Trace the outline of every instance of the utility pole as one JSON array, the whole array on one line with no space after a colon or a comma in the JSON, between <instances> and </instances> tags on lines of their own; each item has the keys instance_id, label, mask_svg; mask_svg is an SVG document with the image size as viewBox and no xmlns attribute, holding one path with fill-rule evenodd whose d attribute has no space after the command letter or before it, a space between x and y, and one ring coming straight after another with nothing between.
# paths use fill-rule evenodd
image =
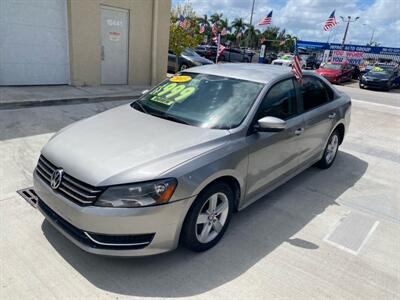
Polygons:
<instances>
[{"instance_id":1,"label":"utility pole","mask_svg":"<svg viewBox=\"0 0 400 300\"><path fill-rule=\"evenodd\" d=\"M249 28L250 30L250 28L252 25L254 10L255 4L255 0L253 0L252 5L250 20ZM249 29L246 40L246 48L248 48L249 44L250 35L250 31Z\"/></svg>"},{"instance_id":2,"label":"utility pole","mask_svg":"<svg viewBox=\"0 0 400 300\"><path fill-rule=\"evenodd\" d=\"M369 44L371 46L372 44L375 32L375 28L368 24L365 23L362 25L367 26L372 29L372 32Z\"/></svg>"},{"instance_id":3,"label":"utility pole","mask_svg":"<svg viewBox=\"0 0 400 300\"><path fill-rule=\"evenodd\" d=\"M349 27L350 23L357 21L359 18L360 17L356 17L356 18L352 20L352 18L353 17L349 16L347 18L347 23L341 46L342 46L342 49L345 43ZM340 18L344 21L345 21L345 18L341 16Z\"/></svg>"}]
</instances>

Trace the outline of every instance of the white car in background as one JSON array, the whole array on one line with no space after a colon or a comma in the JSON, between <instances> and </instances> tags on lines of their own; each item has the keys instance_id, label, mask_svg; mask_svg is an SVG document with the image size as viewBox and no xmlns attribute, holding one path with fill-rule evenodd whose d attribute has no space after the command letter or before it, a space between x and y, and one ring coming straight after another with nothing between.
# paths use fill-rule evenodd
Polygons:
<instances>
[{"instance_id":1,"label":"white car in background","mask_svg":"<svg viewBox=\"0 0 400 300\"><path fill-rule=\"evenodd\" d=\"M292 66L292 62L294 57L294 55L290 54L285 54L277 59L272 61L272 65L280 65L290 67ZM306 66L306 60L302 57L300 57L300 61L302 69L304 69Z\"/></svg>"}]
</instances>

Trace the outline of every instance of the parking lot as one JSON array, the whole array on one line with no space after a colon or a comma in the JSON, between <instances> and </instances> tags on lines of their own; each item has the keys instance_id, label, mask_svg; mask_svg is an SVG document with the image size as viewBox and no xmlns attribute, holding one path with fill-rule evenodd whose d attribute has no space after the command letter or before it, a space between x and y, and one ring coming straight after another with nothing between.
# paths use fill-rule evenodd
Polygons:
<instances>
[{"instance_id":1,"label":"parking lot","mask_svg":"<svg viewBox=\"0 0 400 300\"><path fill-rule=\"evenodd\" d=\"M333 166L326 170L311 168L293 179L240 213L235 214L224 238L215 248L203 253L194 253L181 248L163 255L139 258L115 258L95 256L81 251L54 229L42 216L17 194L16 190L32 186L32 174L41 148L54 132L73 122L129 101L119 101L17 109L0 111L0 295L1 299L106 298L144 297L165 298L197 297L203 299L249 299L284 298L307 299L315 298L352 299L400 299L400 98L398 90L390 93L362 90L348 86L338 86L353 98L351 126Z\"/></svg>"}]
</instances>

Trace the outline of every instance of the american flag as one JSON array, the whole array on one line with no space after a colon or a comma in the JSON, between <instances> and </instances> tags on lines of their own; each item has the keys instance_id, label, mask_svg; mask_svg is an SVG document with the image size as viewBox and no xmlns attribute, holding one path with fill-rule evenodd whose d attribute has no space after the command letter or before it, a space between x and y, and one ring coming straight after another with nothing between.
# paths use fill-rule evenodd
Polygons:
<instances>
[{"instance_id":1,"label":"american flag","mask_svg":"<svg viewBox=\"0 0 400 300\"><path fill-rule=\"evenodd\" d=\"M212 26L212 33L215 35L219 34L218 33L218 28L217 23L213 23Z\"/></svg>"},{"instance_id":2,"label":"american flag","mask_svg":"<svg viewBox=\"0 0 400 300\"><path fill-rule=\"evenodd\" d=\"M324 31L327 31L334 27L338 24L335 17L335 10L333 10L333 11L329 17L325 22L324 27L323 26Z\"/></svg>"},{"instance_id":3,"label":"american flag","mask_svg":"<svg viewBox=\"0 0 400 300\"><path fill-rule=\"evenodd\" d=\"M258 23L259 26L270 25L272 22L272 15L273 11L271 9L271 12Z\"/></svg>"},{"instance_id":4,"label":"american flag","mask_svg":"<svg viewBox=\"0 0 400 300\"><path fill-rule=\"evenodd\" d=\"M180 15L179 20L179 26L184 29L187 29L188 25L188 23L186 19L183 15Z\"/></svg>"},{"instance_id":5,"label":"american flag","mask_svg":"<svg viewBox=\"0 0 400 300\"><path fill-rule=\"evenodd\" d=\"M295 77L299 83L302 83L302 72L300 60L299 56L296 49L292 64L292 70L294 74Z\"/></svg>"},{"instance_id":6,"label":"american flag","mask_svg":"<svg viewBox=\"0 0 400 300\"><path fill-rule=\"evenodd\" d=\"M218 57L220 57L224 52L224 51L226 48L224 45L220 44L218 49L217 56Z\"/></svg>"},{"instance_id":7,"label":"american flag","mask_svg":"<svg viewBox=\"0 0 400 300\"><path fill-rule=\"evenodd\" d=\"M218 38L219 37L215 36L213 38L212 36L212 40L216 45L218 42Z\"/></svg>"},{"instance_id":8,"label":"american flag","mask_svg":"<svg viewBox=\"0 0 400 300\"><path fill-rule=\"evenodd\" d=\"M226 27L224 27L221 32L221 36L223 36L227 35L227 31Z\"/></svg>"},{"instance_id":9,"label":"american flag","mask_svg":"<svg viewBox=\"0 0 400 300\"><path fill-rule=\"evenodd\" d=\"M200 33L201 34L205 32L205 25L204 24L200 24L199 34Z\"/></svg>"}]
</instances>

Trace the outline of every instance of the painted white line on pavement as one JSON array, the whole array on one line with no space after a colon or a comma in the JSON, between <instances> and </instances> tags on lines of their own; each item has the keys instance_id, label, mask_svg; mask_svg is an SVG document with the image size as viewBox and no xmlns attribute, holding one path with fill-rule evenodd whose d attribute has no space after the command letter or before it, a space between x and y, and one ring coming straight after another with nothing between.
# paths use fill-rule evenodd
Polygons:
<instances>
[{"instance_id":1,"label":"painted white line on pavement","mask_svg":"<svg viewBox=\"0 0 400 300\"><path fill-rule=\"evenodd\" d=\"M386 108L400 110L400 107L395 106L391 105L384 104L372 102L361 100L356 99L352 98L352 102L358 103L367 104L375 106L384 107Z\"/></svg>"}]
</instances>

